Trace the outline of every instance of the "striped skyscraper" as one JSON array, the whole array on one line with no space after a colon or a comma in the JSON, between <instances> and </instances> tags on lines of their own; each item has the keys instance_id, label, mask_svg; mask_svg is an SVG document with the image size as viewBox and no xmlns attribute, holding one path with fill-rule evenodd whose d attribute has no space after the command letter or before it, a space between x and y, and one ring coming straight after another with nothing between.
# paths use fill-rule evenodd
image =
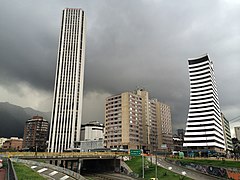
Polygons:
<instances>
[{"instance_id":1,"label":"striped skyscraper","mask_svg":"<svg viewBox=\"0 0 240 180\"><path fill-rule=\"evenodd\" d=\"M55 82L51 123L48 150L50 152L62 152L67 149L74 147L74 141L80 141L81 118L82 114L83 86L84 76L85 50L85 15L84 11L80 9L67 8L63 10L62 18L62 22L59 41L58 53L56 69Z\"/></svg>"},{"instance_id":2,"label":"striped skyscraper","mask_svg":"<svg viewBox=\"0 0 240 180\"><path fill-rule=\"evenodd\" d=\"M189 149L198 150L203 149L219 151L223 150L225 147L223 128L220 109L218 96L216 83L214 74L213 63L210 59L208 55L201 56L203 57L193 58L188 60L189 65L190 87L190 103L188 116L186 129L183 146Z\"/></svg>"}]
</instances>

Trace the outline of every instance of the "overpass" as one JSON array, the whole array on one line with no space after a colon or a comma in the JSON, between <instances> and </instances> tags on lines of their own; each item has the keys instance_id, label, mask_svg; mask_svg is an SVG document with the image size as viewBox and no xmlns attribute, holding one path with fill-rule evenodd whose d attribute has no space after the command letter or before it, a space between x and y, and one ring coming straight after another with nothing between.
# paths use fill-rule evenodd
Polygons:
<instances>
[{"instance_id":1,"label":"overpass","mask_svg":"<svg viewBox=\"0 0 240 180\"><path fill-rule=\"evenodd\" d=\"M43 162L68 169L81 174L87 172L119 172L120 170L120 157L127 155L127 153L109 152L67 152L61 153L31 152L6 152L8 153L4 153L6 157L12 158L16 158L41 162Z\"/></svg>"}]
</instances>

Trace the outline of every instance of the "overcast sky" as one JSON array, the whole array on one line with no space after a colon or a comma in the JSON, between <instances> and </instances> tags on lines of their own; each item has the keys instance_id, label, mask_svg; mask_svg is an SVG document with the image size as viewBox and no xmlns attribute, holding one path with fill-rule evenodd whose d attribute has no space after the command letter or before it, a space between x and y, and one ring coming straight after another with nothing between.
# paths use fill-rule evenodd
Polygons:
<instances>
[{"instance_id":1,"label":"overcast sky","mask_svg":"<svg viewBox=\"0 0 240 180\"><path fill-rule=\"evenodd\" d=\"M0 7L0 101L10 103L43 111L51 111L57 51L62 12L63 8L81 8L85 11L87 20L87 36L83 115L83 123L93 120L104 121L104 103L107 96L125 91L132 91L138 86L143 87L149 92L151 97L159 100L171 106L174 129L181 128L185 129L189 103L189 95L188 58L197 57L203 54L208 53L214 64L221 109L225 116L230 120L240 115L240 0L203 0L199 1L185 0L66 0L43 0L39 1L27 0L3 0Z\"/></svg>"}]
</instances>

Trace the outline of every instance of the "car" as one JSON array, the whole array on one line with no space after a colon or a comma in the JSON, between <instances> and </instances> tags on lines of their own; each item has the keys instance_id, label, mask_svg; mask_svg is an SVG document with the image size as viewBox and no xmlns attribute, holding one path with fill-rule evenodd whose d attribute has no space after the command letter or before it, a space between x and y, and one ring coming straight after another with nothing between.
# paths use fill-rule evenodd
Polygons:
<instances>
[{"instance_id":1,"label":"car","mask_svg":"<svg viewBox=\"0 0 240 180\"><path fill-rule=\"evenodd\" d=\"M4 161L1 159L0 160L0 168L4 167L3 166L2 162Z\"/></svg>"}]
</instances>

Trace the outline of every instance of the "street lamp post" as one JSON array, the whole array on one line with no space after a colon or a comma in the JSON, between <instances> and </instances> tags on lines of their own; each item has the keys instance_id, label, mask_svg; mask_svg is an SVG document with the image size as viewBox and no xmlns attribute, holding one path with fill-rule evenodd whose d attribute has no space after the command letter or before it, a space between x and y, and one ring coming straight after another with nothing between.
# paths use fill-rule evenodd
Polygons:
<instances>
[{"instance_id":1,"label":"street lamp post","mask_svg":"<svg viewBox=\"0 0 240 180\"><path fill-rule=\"evenodd\" d=\"M36 144L35 149L35 156L37 156L37 148L38 148Z\"/></svg>"},{"instance_id":2,"label":"street lamp post","mask_svg":"<svg viewBox=\"0 0 240 180\"><path fill-rule=\"evenodd\" d=\"M156 152L157 148L155 150L155 179L157 180L157 150ZM157 147L157 143L158 145L157 140L158 135L156 133L155 135L155 143L156 141L155 148L156 146Z\"/></svg>"},{"instance_id":3,"label":"street lamp post","mask_svg":"<svg viewBox=\"0 0 240 180\"><path fill-rule=\"evenodd\" d=\"M144 178L144 155L142 153L142 170L143 174L142 172L142 178Z\"/></svg>"},{"instance_id":4,"label":"street lamp post","mask_svg":"<svg viewBox=\"0 0 240 180\"><path fill-rule=\"evenodd\" d=\"M156 152L155 161L155 179L157 180L157 154Z\"/></svg>"}]
</instances>

